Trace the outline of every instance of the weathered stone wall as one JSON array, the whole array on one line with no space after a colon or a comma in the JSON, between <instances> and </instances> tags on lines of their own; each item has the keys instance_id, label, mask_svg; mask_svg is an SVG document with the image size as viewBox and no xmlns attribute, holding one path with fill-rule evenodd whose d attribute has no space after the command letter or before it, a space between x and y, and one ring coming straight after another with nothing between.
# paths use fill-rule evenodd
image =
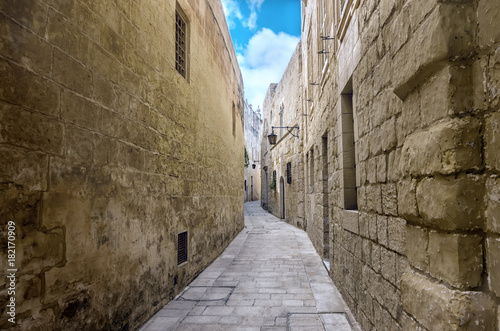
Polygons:
<instances>
[{"instance_id":1,"label":"weathered stone wall","mask_svg":"<svg viewBox=\"0 0 500 331\"><path fill-rule=\"evenodd\" d=\"M387 51L398 66L411 56L413 60L406 71L394 72L392 78L394 91L401 100L395 100L400 106L394 111L396 127L395 143L400 175L397 191L399 214L407 220L407 250L410 267L401 280L403 307L405 311L401 322L409 327L418 323L428 329L487 330L498 329L498 293L496 284L498 256L493 252L499 250L498 231L498 213L491 212L499 198L494 192L500 188L498 180L499 168L493 155L499 155L498 140L500 136L498 129L499 95L497 85L500 78L498 55L500 48L499 20L492 19L500 14L500 2L481 0L458 4L450 1L429 3L428 7L412 4L402 7L397 16L389 16L387 22L395 21L410 13L410 28L407 36L401 40L402 48L388 47ZM423 309L428 301L439 308L434 311Z\"/></svg>"},{"instance_id":2,"label":"weathered stone wall","mask_svg":"<svg viewBox=\"0 0 500 331\"><path fill-rule=\"evenodd\" d=\"M330 31L323 33L317 30L318 24L324 25L320 19L317 5L313 2L302 3L302 37L307 36L302 43L303 67L302 71L303 97L303 111L305 118L304 168L305 184L305 216L308 225L307 231L316 249L325 261L329 261L333 230L331 221L334 215L331 204L332 199L338 199L337 192L332 191L337 184L334 170L338 164L337 145L339 132L336 128L336 113L332 110L336 108L337 70L333 58L317 53L323 50L327 55L334 53L334 42L329 40L322 43L318 41L320 35L326 36L330 35ZM333 21L333 4L327 1L325 5L325 27L330 27Z\"/></svg>"},{"instance_id":3,"label":"weathered stone wall","mask_svg":"<svg viewBox=\"0 0 500 331\"><path fill-rule=\"evenodd\" d=\"M322 0L302 0L302 69L296 72L302 81L302 107L307 121L303 128L304 187L297 187L298 192L305 191L305 215L307 231L319 253L330 260L332 277L364 330L497 330L499 326L499 237L500 193L499 169L500 45L500 2L492 0L468 1L413 1L381 0L325 2L326 18L320 17ZM282 154L277 153L269 161L283 168ZM348 187L354 179L356 206ZM345 11L340 11L340 3L348 4ZM286 79L278 85L285 91ZM320 35L336 39L321 40ZM328 51L324 57L319 51Z\"/></svg>"},{"instance_id":4,"label":"weathered stone wall","mask_svg":"<svg viewBox=\"0 0 500 331\"><path fill-rule=\"evenodd\" d=\"M248 167L244 169L245 179L245 185L244 192L245 202L252 201L257 201L261 199L261 164L260 160L261 156L262 114L258 107L255 111L250 103L249 105L246 99L244 105L244 121L245 143L245 147L248 153L249 159Z\"/></svg>"},{"instance_id":5,"label":"weathered stone wall","mask_svg":"<svg viewBox=\"0 0 500 331\"><path fill-rule=\"evenodd\" d=\"M243 226L243 193L241 186L243 175L243 89L241 76L220 1L179 0L178 4L188 19L188 74L186 80L175 70L175 19L176 1L142 1L128 0L106 1L5 0L0 3L0 160L2 275L7 258L6 239L7 221L16 223L16 326L12 330L64 330L134 330L171 299L224 249ZM177 234L188 230L188 264L177 265ZM1 328L13 326L6 320L7 278L0 279Z\"/></svg>"},{"instance_id":6,"label":"weathered stone wall","mask_svg":"<svg viewBox=\"0 0 500 331\"><path fill-rule=\"evenodd\" d=\"M303 117L301 111L301 84L299 72L301 63L300 41L287 67L279 84L271 84L266 96L263 107L264 125L263 131L262 158L263 173L262 178L262 187L263 193L262 204L266 206L271 213L300 228L305 228L304 211L302 148L303 132ZM295 129L291 130L292 134L286 129L275 128L274 132L277 136L277 145L270 145L266 136L272 133L272 126L277 127L283 126L294 127L299 126L299 130ZM291 183L287 182L287 162L291 162ZM273 171L276 171L276 181L273 187Z\"/></svg>"}]
</instances>

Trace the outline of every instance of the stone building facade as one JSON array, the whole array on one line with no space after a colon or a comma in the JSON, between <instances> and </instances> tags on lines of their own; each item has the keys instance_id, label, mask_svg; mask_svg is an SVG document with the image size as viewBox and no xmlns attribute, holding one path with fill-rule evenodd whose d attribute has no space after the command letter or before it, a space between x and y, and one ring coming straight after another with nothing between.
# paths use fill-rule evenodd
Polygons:
<instances>
[{"instance_id":1,"label":"stone building facade","mask_svg":"<svg viewBox=\"0 0 500 331\"><path fill-rule=\"evenodd\" d=\"M251 104L250 105L246 99L244 105L244 124L245 146L248 158L248 164L244 171L245 180L244 185L244 201L247 202L260 200L261 196L261 177L260 166L262 123L262 117L260 108L254 110Z\"/></svg>"},{"instance_id":2,"label":"stone building facade","mask_svg":"<svg viewBox=\"0 0 500 331\"><path fill-rule=\"evenodd\" d=\"M243 83L220 0L138 1L134 0L98 1L6 0L0 2L0 207L2 276L7 263L7 231L9 222L15 223L15 296L8 294L9 282L3 275L0 281L0 327L15 330L134 330L171 299L220 254L243 227L243 192L240 187L243 176ZM6 304L14 296L16 326L8 322Z\"/></svg>"},{"instance_id":3,"label":"stone building facade","mask_svg":"<svg viewBox=\"0 0 500 331\"><path fill-rule=\"evenodd\" d=\"M284 186L285 205L279 188L271 191L263 201L271 212L284 216L286 221L305 228L317 250L329 263L330 274L364 330L498 330L500 326L500 107L500 2L493 0L458 1L340 0L302 0L302 39L280 83L271 85L264 109L264 139L283 116L287 126L301 123L299 138L287 136L273 146L263 139L263 173L276 170L280 179L289 161L297 167L299 181ZM263 197L272 179L269 175L263 186ZM297 197L293 204L286 203L288 195ZM285 104L284 114L280 115L281 103Z\"/></svg>"},{"instance_id":4,"label":"stone building facade","mask_svg":"<svg viewBox=\"0 0 500 331\"><path fill-rule=\"evenodd\" d=\"M305 228L303 184L303 161L301 156L303 148L303 132L299 129L303 128L304 120L302 113L302 96L300 90L301 84L300 77L297 73L301 70L301 55L299 43L284 73L280 84L271 84L266 95L263 106L264 120L262 140L262 193L261 206L276 216L286 220L300 228ZM266 136L272 133L277 134L277 145L270 146ZM288 129L279 127L298 127L298 129Z\"/></svg>"}]
</instances>

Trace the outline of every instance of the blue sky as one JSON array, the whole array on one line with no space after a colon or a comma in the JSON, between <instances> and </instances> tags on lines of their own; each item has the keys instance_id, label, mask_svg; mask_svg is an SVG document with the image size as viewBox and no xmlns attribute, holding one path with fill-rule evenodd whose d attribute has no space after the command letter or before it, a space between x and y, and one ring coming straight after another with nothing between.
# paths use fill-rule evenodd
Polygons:
<instances>
[{"instance_id":1,"label":"blue sky","mask_svg":"<svg viewBox=\"0 0 500 331\"><path fill-rule=\"evenodd\" d=\"M242 73L245 86L245 97L254 108L261 107L270 83L278 83L300 38L301 20L301 9L300 0L222 0L227 20Z\"/></svg>"}]
</instances>

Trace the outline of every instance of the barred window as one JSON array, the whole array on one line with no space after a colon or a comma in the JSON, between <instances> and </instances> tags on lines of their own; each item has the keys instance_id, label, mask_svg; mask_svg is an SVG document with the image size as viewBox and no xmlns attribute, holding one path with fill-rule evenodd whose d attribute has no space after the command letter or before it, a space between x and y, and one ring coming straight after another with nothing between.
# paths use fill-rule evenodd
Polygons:
<instances>
[{"instance_id":1,"label":"barred window","mask_svg":"<svg viewBox=\"0 0 500 331\"><path fill-rule=\"evenodd\" d=\"M292 183L292 171L291 162L288 162L286 165L286 171L287 183L290 184Z\"/></svg>"},{"instance_id":2,"label":"barred window","mask_svg":"<svg viewBox=\"0 0 500 331\"><path fill-rule=\"evenodd\" d=\"M187 63L187 24L186 20L183 16L178 9L176 12L176 70L186 79Z\"/></svg>"}]
</instances>

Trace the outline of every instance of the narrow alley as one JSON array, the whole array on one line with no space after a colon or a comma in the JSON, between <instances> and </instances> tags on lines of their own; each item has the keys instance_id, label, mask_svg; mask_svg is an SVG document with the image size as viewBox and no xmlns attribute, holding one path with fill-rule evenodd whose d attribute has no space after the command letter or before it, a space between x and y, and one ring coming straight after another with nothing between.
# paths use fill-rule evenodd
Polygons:
<instances>
[{"instance_id":1,"label":"narrow alley","mask_svg":"<svg viewBox=\"0 0 500 331\"><path fill-rule=\"evenodd\" d=\"M182 292L148 321L140 330L144 331L175 330L307 330L333 330L338 331L359 330L358 326L328 274L306 233L280 220L262 209L259 201L245 203L245 228L235 239L218 259L204 271Z\"/></svg>"},{"instance_id":2,"label":"narrow alley","mask_svg":"<svg viewBox=\"0 0 500 331\"><path fill-rule=\"evenodd\" d=\"M3 0L0 5L0 331L106 331L203 330L500 331L500 0L148 0Z\"/></svg>"}]
</instances>

